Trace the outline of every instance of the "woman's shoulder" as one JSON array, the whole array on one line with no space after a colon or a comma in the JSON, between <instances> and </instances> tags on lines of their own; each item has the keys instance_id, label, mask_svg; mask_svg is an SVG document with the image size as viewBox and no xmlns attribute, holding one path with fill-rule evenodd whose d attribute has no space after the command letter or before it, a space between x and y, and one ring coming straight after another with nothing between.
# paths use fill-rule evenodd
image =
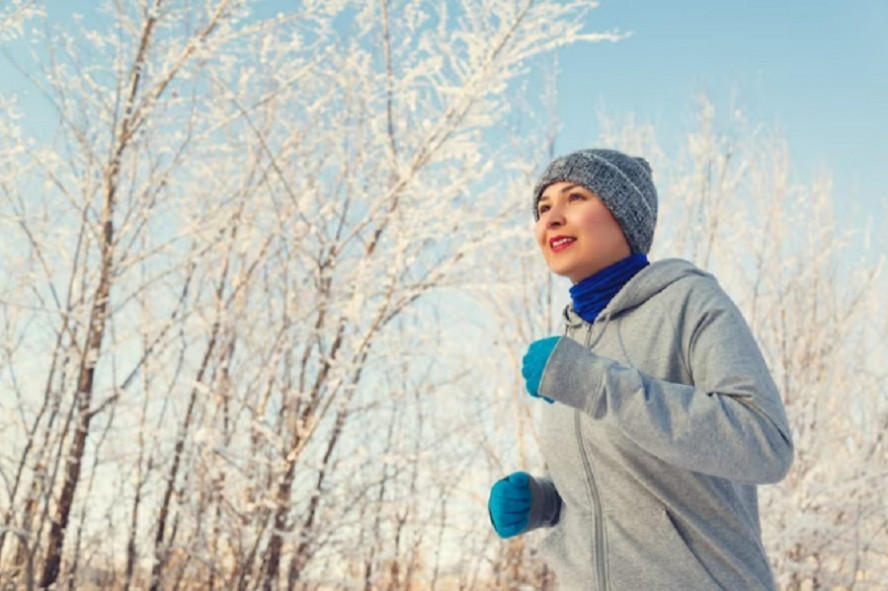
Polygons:
<instances>
[{"instance_id":1,"label":"woman's shoulder","mask_svg":"<svg viewBox=\"0 0 888 591\"><path fill-rule=\"evenodd\" d=\"M650 291L652 296L655 292L668 291L672 293L703 289L707 286L717 286L718 282L712 274L702 269L690 261L679 258L667 258L654 261L639 275L639 288L644 291Z\"/></svg>"},{"instance_id":2,"label":"woman's shoulder","mask_svg":"<svg viewBox=\"0 0 888 591\"><path fill-rule=\"evenodd\" d=\"M722 287L714 274L701 268L692 262L684 259L676 258L670 258L652 262L649 268L650 275L648 279L650 284L659 284L660 288L656 290L656 295L665 300L702 307L723 304L727 304L732 301Z\"/></svg>"}]
</instances>

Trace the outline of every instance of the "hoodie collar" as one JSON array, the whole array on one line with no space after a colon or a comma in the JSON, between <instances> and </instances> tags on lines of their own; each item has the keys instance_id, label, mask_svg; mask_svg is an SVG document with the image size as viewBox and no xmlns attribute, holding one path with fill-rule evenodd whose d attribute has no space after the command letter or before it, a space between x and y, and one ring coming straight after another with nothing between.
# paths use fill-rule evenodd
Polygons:
<instances>
[{"instance_id":1,"label":"hoodie collar","mask_svg":"<svg viewBox=\"0 0 888 591\"><path fill-rule=\"evenodd\" d=\"M613 297L597 317L596 321L606 321L615 316L640 305L670 285L686 277L695 275L704 276L710 275L684 259L672 258L650 263L631 278ZM566 306L564 312L566 326L574 328L585 322L576 311L571 303Z\"/></svg>"}]
</instances>

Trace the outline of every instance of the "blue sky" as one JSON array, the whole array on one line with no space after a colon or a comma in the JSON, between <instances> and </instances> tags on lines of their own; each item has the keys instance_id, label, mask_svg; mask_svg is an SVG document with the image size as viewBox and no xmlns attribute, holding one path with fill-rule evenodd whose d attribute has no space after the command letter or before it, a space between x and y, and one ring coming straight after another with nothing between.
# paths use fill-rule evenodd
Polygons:
<instances>
[{"instance_id":1,"label":"blue sky","mask_svg":"<svg viewBox=\"0 0 888 591\"><path fill-rule=\"evenodd\" d=\"M753 124L765 124L781 131L788 141L797 181L809 181L818 170L830 171L841 212L873 210L878 202L888 198L888 0L601 0L598 7L590 12L586 31L619 30L632 33L631 37L617 43L580 44L559 54L558 111L562 131L556 140L558 153L589 146L596 139L598 111L617 117L630 112L657 125L664 142L674 141L693 117L693 96L705 91L724 109L733 100ZM4 89L22 91L28 84L9 79L9 63L1 63ZM81 12L92 3L76 0L65 8ZM288 5L284 0L269 0L265 6L279 9Z\"/></svg>"},{"instance_id":2,"label":"blue sky","mask_svg":"<svg viewBox=\"0 0 888 591\"><path fill-rule=\"evenodd\" d=\"M639 118L656 123L665 138L687 126L693 114L693 96L704 91L725 108L732 98L753 123L768 125L781 131L787 140L797 181L810 180L816 171L829 170L834 180L834 191L840 211L866 211L888 197L888 0L603 0L590 14L589 31L616 29L633 32L631 38L615 43L586 44L565 50L559 55L558 102L562 131L558 137L557 152L588 146L597 134L597 114L600 109L615 117L633 111Z\"/></svg>"}]
</instances>

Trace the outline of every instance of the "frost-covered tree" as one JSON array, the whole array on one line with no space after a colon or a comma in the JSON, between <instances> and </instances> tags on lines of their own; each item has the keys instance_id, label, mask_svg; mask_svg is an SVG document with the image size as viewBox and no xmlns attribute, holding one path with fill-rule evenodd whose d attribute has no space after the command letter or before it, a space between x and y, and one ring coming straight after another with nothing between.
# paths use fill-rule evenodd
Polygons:
<instances>
[{"instance_id":1,"label":"frost-covered tree","mask_svg":"<svg viewBox=\"0 0 888 591\"><path fill-rule=\"evenodd\" d=\"M6 94L0 142L2 251L0 387L11 394L0 399L2 502L0 577L4 582L63 587L302 589L359 585L372 589L435 586L454 576L473 587L487 575L485 554L478 549L479 513L463 487L474 471L476 423L463 420L480 395L469 387L487 349L483 342L453 344L442 336L461 324L464 309L447 303L490 270L483 257L511 234L515 198L501 189L536 163L508 140L521 116L522 79L538 57L570 43L619 39L620 34L583 32L590 3L529 0L298 2L277 14L271 1L217 0L184 3L108 2L86 15L71 15L54 6L31 27L21 27L29 2L7 3L16 34L4 37L9 63L31 84L27 100ZM472 349L470 370L454 361Z\"/></svg>"},{"instance_id":2,"label":"frost-covered tree","mask_svg":"<svg viewBox=\"0 0 888 591\"><path fill-rule=\"evenodd\" d=\"M495 538L485 516L486 490L506 469L539 467L533 410L522 393L519 358L530 340L556 331L564 287L542 267L531 238L528 194L535 175L553 154L553 131L532 65L559 47L582 41L617 40L621 35L583 33L592 3L531 0L300 2L282 8L271 1L217 0L184 3L112 1L81 17L28 1L0 2L0 36L8 69L29 82L27 97L6 92L0 99L0 499L0 584L79 588L302 589L551 588L552 576L536 558L537 534L504 544ZM888 545L884 516L886 397L885 312L878 258L856 254L868 237L839 230L829 181L791 182L787 146L702 102L700 123L678 150L665 151L651 126L604 122L600 142L647 155L656 172L663 207L654 256L682 255L715 272L747 313L784 393L799 452L791 476L761 494L765 537L783 588L884 588Z\"/></svg>"}]
</instances>

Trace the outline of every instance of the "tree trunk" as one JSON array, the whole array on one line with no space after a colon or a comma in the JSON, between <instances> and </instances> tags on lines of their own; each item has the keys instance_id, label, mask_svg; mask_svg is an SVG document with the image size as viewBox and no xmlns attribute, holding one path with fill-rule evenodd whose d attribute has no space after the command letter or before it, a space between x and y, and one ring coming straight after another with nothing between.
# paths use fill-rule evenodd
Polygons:
<instances>
[{"instance_id":1,"label":"tree trunk","mask_svg":"<svg viewBox=\"0 0 888 591\"><path fill-rule=\"evenodd\" d=\"M65 535L78 482L92 415L91 406L96 364L99 358L106 324L106 316L111 284L110 279L114 236L112 219L114 200L114 181L109 179L109 186L103 214L104 228L103 237L101 273L91 312L86 345L81 361L75 403L77 407L77 424L66 462L64 483L50 531L46 557L40 583L40 587L49 587L55 583L59 574ZM115 179L117 170L114 166L111 173L111 179Z\"/></svg>"}]
</instances>

